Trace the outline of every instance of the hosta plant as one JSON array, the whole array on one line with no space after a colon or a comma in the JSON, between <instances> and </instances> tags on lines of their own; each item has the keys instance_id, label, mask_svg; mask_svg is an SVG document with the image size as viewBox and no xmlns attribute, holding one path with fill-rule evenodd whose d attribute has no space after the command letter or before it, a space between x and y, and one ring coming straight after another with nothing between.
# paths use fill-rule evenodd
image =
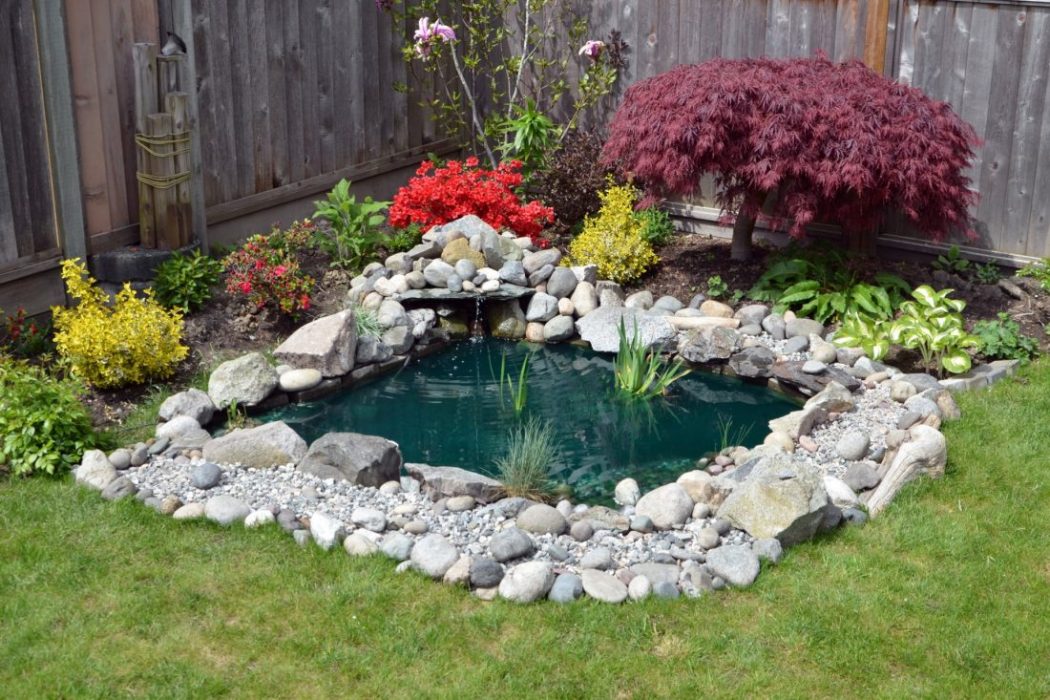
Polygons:
<instances>
[{"instance_id":1,"label":"hosta plant","mask_svg":"<svg viewBox=\"0 0 1050 700\"><path fill-rule=\"evenodd\" d=\"M912 291L913 300L901 304L901 315L892 325L890 332L890 341L919 352L927 371L961 373L971 369L972 359L966 348L979 348L982 344L978 337L966 332L961 314L966 305L964 301L950 298L953 289L935 290L926 284Z\"/></svg>"},{"instance_id":2,"label":"hosta plant","mask_svg":"<svg viewBox=\"0 0 1050 700\"><path fill-rule=\"evenodd\" d=\"M847 348L861 348L872 360L880 360L886 356L892 344L890 334L893 322L883 318L876 318L857 312L852 312L844 318L834 337L834 342L837 346Z\"/></svg>"}]
</instances>

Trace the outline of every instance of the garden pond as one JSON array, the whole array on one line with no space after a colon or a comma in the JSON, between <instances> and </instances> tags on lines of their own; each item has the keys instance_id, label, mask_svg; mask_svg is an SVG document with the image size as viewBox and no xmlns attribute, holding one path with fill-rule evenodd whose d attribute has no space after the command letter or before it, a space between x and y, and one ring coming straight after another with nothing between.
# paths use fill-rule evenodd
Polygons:
<instances>
[{"instance_id":1,"label":"garden pond","mask_svg":"<svg viewBox=\"0 0 1050 700\"><path fill-rule=\"evenodd\" d=\"M495 458L505 455L512 427L531 415L550 422L560 453L552 474L555 484L569 484L575 499L597 503L608 502L617 480L635 477L643 492L672 480L680 473L693 468L698 459L728 445L750 444L767 433L767 422L798 408L790 398L765 387L697 370L672 385L667 395L648 402L625 402L614 394L613 358L573 345L539 345L485 338L466 340L361 386L310 403L287 406L265 415L265 420L283 420L310 442L329 432L353 432L380 435L398 443L405 461L460 467L496 477ZM514 410L515 393L500 376L510 376L516 385L527 357L526 394L522 411Z\"/></svg>"}]
</instances>

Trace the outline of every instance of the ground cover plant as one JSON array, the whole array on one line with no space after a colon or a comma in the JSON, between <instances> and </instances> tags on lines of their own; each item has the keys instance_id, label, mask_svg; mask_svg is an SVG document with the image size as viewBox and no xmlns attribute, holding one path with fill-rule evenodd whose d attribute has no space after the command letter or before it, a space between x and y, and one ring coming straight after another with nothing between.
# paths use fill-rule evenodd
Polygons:
<instances>
[{"instance_id":1,"label":"ground cover plant","mask_svg":"<svg viewBox=\"0 0 1050 700\"><path fill-rule=\"evenodd\" d=\"M762 215L798 239L812 222L840 223L848 237L875 227L891 206L928 237L940 239L954 232L971 233L967 211L976 199L965 173L978 142L975 132L945 102L935 102L918 90L891 81L856 61L836 64L822 57L791 59L715 59L694 65L684 65L630 86L612 121L604 152L606 160L657 196L697 193L703 173L714 173L719 206L736 215L731 255L735 261L749 258L755 221Z\"/></svg>"},{"instance_id":2,"label":"ground cover plant","mask_svg":"<svg viewBox=\"0 0 1050 700\"><path fill-rule=\"evenodd\" d=\"M614 606L584 601L570 606L481 603L461 590L395 572L389 560L298 548L286 534L173 522L130 500L111 504L66 480L7 480L0 485L0 684L8 696L300 696L304 694L403 697L426 695L596 697L738 696L742 693L800 697L925 695L943 697L1043 697L1050 693L1050 640L1043 621L1050 616L1050 483L1043 467L1046 445L1035 426L1050 412L1050 363L1039 359L1014 380L959 398L964 418L948 424L949 466L945 479L913 483L875 522L790 549L782 563L748 590L701 598Z\"/></svg>"},{"instance_id":3,"label":"ground cover plant","mask_svg":"<svg viewBox=\"0 0 1050 700\"><path fill-rule=\"evenodd\" d=\"M982 320L975 323L971 332L980 340L980 352L989 359L1008 359L1029 360L1039 355L1039 349L1038 342L1033 338L1022 333L1020 329L1020 325L1004 312L1000 312L995 320Z\"/></svg>"}]
</instances>

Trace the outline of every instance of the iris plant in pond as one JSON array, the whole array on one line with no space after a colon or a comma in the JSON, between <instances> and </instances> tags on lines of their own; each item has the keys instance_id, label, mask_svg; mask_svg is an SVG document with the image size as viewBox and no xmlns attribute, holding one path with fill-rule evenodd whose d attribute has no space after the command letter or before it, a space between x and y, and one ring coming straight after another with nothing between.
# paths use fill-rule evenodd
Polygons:
<instances>
[{"instance_id":1,"label":"iris plant in pond","mask_svg":"<svg viewBox=\"0 0 1050 700\"><path fill-rule=\"evenodd\" d=\"M619 347L614 366L617 393L620 397L629 401L640 400L646 401L665 394L672 384L690 372L677 357L672 363L665 362L659 352L648 350L640 336L636 325L632 334L629 338L622 319L618 328L619 338Z\"/></svg>"}]
</instances>

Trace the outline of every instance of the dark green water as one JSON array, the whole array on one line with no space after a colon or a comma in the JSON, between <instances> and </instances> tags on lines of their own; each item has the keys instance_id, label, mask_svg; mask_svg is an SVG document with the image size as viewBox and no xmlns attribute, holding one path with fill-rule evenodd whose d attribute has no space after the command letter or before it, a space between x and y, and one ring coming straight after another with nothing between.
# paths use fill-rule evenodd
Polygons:
<instances>
[{"instance_id":1,"label":"dark green water","mask_svg":"<svg viewBox=\"0 0 1050 700\"><path fill-rule=\"evenodd\" d=\"M406 461L455 466L494 475L493 459L505 453L509 429L517 419L507 391L501 399L498 380L502 355L506 354L508 371L515 379L526 355L530 355L527 406L524 413L548 420L554 428L562 454L553 475L557 482L569 483L577 500L596 502L607 501L617 480L629 476L636 478L644 491L673 479L707 453L722 448L722 428L729 423L730 444L751 444L765 436L767 421L797 408L790 400L763 387L712 374L694 372L674 384L668 397L645 403L625 404L613 395L614 378L611 358L569 345L539 346L484 338L461 342L368 384L309 404L294 405L271 412L266 419L286 421L309 442L328 432L345 431L381 435L398 443Z\"/></svg>"}]
</instances>

